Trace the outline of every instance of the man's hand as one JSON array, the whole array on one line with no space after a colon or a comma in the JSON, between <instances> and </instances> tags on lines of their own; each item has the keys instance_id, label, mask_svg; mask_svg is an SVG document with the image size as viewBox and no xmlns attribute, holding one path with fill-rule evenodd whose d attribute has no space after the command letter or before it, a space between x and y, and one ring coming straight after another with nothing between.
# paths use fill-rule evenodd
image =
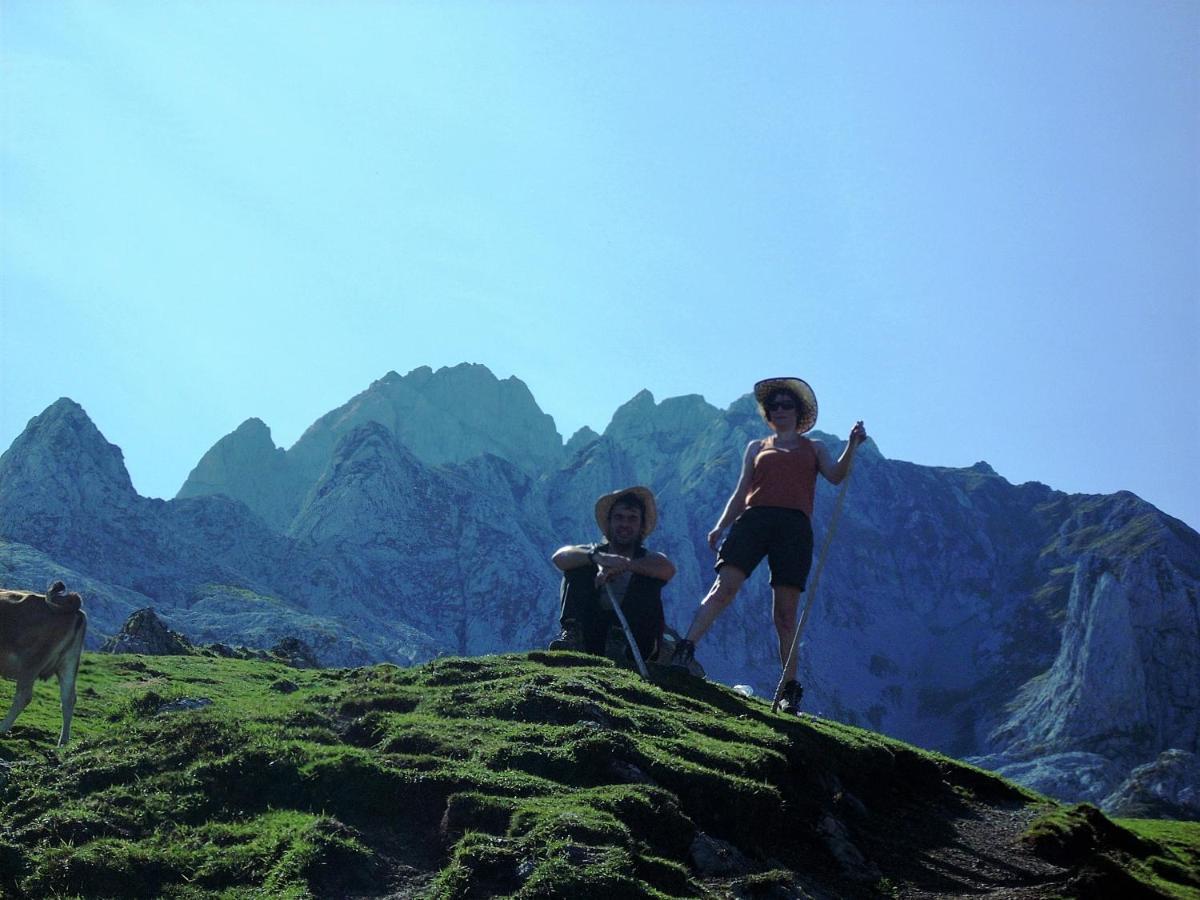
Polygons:
<instances>
[{"instance_id":1,"label":"man's hand","mask_svg":"<svg viewBox=\"0 0 1200 900\"><path fill-rule=\"evenodd\" d=\"M856 446L866 441L868 436L863 421L859 420L852 429L848 441Z\"/></svg>"},{"instance_id":2,"label":"man's hand","mask_svg":"<svg viewBox=\"0 0 1200 900\"><path fill-rule=\"evenodd\" d=\"M616 554L596 552L593 557L600 570L596 578L597 586L610 582L621 574L629 570L633 561L627 557Z\"/></svg>"}]
</instances>

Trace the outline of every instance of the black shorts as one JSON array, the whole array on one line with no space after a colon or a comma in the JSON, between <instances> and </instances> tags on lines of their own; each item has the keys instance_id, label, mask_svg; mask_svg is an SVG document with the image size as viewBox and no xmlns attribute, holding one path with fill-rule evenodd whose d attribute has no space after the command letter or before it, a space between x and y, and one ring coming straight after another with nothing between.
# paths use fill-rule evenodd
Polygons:
<instances>
[{"instance_id":1,"label":"black shorts","mask_svg":"<svg viewBox=\"0 0 1200 900\"><path fill-rule=\"evenodd\" d=\"M749 576L761 561L764 555L768 558L772 587L793 586L803 590L811 567L813 546L813 533L809 517L802 510L774 507L752 507L744 512L733 524L728 535L720 547L715 569L719 572L724 565L732 565Z\"/></svg>"}]
</instances>

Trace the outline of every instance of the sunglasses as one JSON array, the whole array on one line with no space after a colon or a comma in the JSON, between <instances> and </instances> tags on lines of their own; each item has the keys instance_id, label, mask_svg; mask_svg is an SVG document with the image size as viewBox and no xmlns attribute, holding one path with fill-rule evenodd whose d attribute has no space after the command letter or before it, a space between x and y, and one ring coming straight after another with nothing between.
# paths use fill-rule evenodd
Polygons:
<instances>
[{"instance_id":1,"label":"sunglasses","mask_svg":"<svg viewBox=\"0 0 1200 900\"><path fill-rule=\"evenodd\" d=\"M765 404L765 408L769 411L782 410L795 410L796 406L793 401L785 399L786 400L779 400L769 401Z\"/></svg>"}]
</instances>

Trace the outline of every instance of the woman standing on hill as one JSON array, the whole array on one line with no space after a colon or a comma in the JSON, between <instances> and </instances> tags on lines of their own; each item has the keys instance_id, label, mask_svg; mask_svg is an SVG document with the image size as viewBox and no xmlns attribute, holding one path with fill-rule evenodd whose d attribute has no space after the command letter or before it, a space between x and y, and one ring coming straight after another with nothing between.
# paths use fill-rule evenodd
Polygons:
<instances>
[{"instance_id":1,"label":"woman standing on hill","mask_svg":"<svg viewBox=\"0 0 1200 900\"><path fill-rule=\"evenodd\" d=\"M754 390L760 413L774 433L765 438L750 441L746 448L740 478L707 542L715 551L724 528L733 523L728 536L721 545L716 563L717 578L702 602L685 638L678 644L672 663L686 667L694 657L695 645L734 598L747 578L766 555L771 575L774 621L778 639L781 664L787 665L796 623L796 610L812 563L813 535L811 522L817 473L836 485L846 477L856 448L868 438L862 421L855 423L842 456L834 464L823 444L803 437L817 421L817 401L810 385L798 378L771 378L756 383ZM791 659L779 708L788 713L798 714L802 689L795 679L796 659Z\"/></svg>"}]
</instances>

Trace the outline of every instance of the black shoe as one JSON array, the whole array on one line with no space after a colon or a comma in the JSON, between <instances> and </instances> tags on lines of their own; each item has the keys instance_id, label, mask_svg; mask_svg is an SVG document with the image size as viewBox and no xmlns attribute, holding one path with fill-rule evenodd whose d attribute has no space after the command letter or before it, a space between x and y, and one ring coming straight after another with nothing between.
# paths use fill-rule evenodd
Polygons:
<instances>
[{"instance_id":1,"label":"black shoe","mask_svg":"<svg viewBox=\"0 0 1200 900\"><path fill-rule=\"evenodd\" d=\"M563 624L561 635L550 643L548 649L553 650L583 652L583 638L581 632L572 620Z\"/></svg>"},{"instance_id":2,"label":"black shoe","mask_svg":"<svg viewBox=\"0 0 1200 900\"><path fill-rule=\"evenodd\" d=\"M794 679L788 681L784 686L779 705L779 711L787 715L801 716L800 707L801 700L803 693L803 687Z\"/></svg>"},{"instance_id":3,"label":"black shoe","mask_svg":"<svg viewBox=\"0 0 1200 900\"><path fill-rule=\"evenodd\" d=\"M685 639L678 641L671 659L670 665L686 669L690 667L694 659L695 651L695 647L693 642Z\"/></svg>"}]
</instances>

